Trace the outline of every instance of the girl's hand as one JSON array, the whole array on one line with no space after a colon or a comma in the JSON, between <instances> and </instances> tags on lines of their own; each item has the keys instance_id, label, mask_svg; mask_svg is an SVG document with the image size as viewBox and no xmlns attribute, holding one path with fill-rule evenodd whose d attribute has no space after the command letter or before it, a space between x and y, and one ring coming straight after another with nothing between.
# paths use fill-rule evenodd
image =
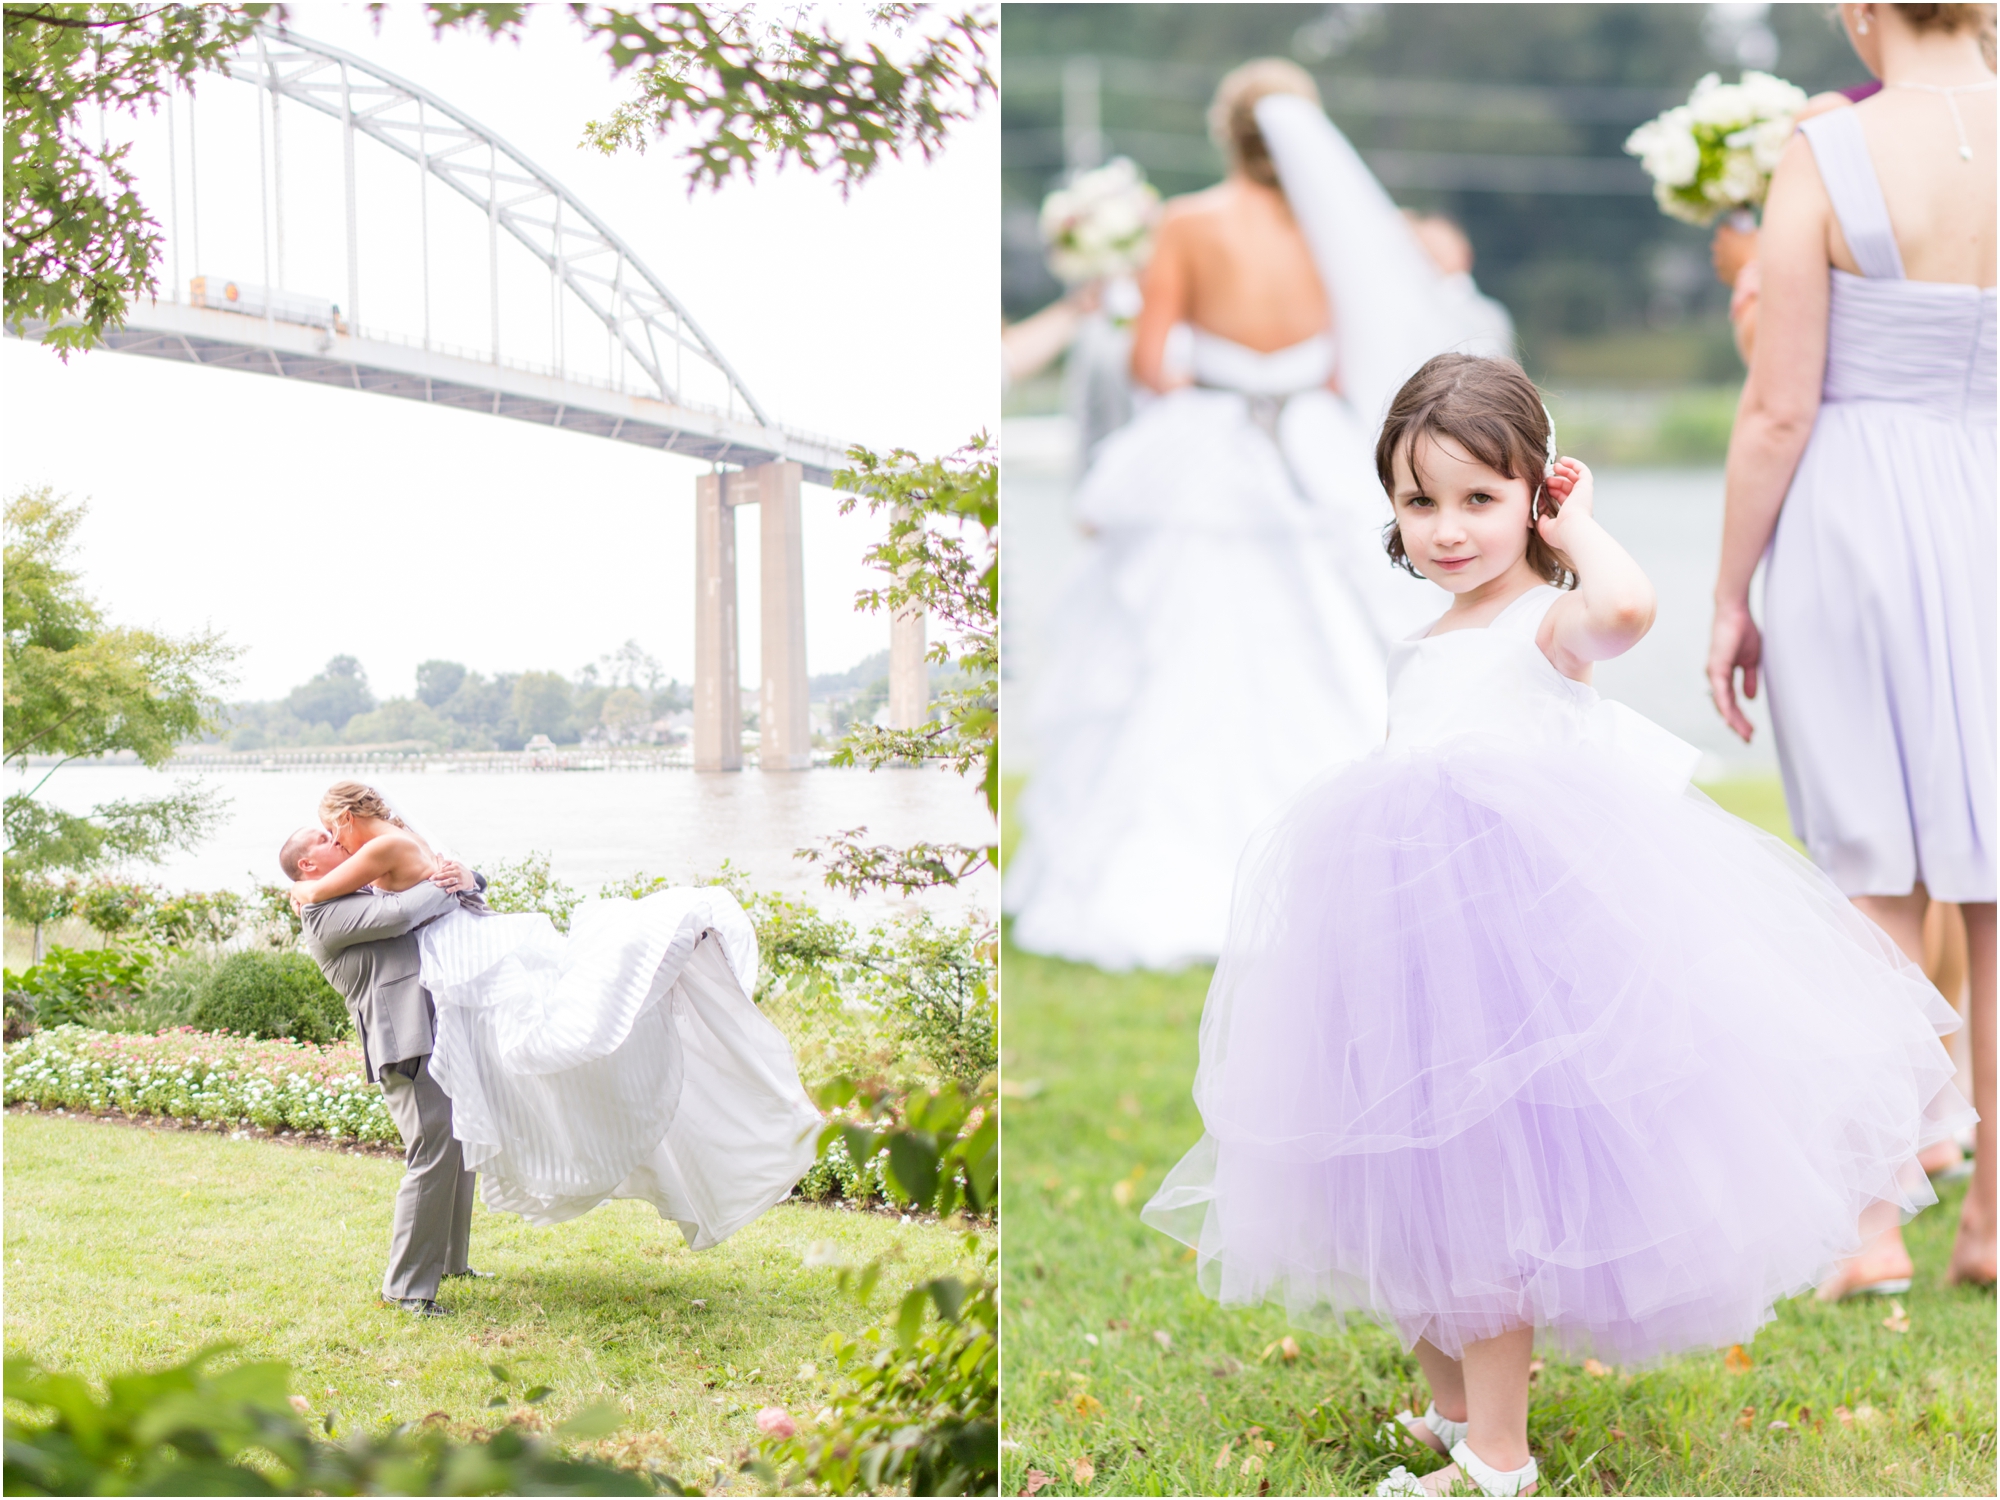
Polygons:
<instances>
[{"instance_id":1,"label":"girl's hand","mask_svg":"<svg viewBox=\"0 0 2000 1500\"><path fill-rule=\"evenodd\" d=\"M1735 675L1741 669L1743 698L1755 700L1761 659L1761 635L1746 603L1718 604L1713 624L1707 670L1712 699L1725 724L1746 743L1750 742L1755 729L1738 704Z\"/></svg>"},{"instance_id":2,"label":"girl's hand","mask_svg":"<svg viewBox=\"0 0 2000 1500\"><path fill-rule=\"evenodd\" d=\"M1551 546L1566 553L1565 537L1579 520L1589 520L1593 517L1594 480L1587 466L1571 457L1558 458L1553 472L1542 482L1546 492L1537 524L1539 534Z\"/></svg>"}]
</instances>

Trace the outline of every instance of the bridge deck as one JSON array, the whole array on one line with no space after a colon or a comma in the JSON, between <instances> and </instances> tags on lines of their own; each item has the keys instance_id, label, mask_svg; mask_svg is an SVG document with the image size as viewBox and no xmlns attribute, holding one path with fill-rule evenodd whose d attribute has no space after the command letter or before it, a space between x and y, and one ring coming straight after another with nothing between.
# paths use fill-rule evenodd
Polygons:
<instances>
[{"instance_id":1,"label":"bridge deck","mask_svg":"<svg viewBox=\"0 0 2000 1500\"><path fill-rule=\"evenodd\" d=\"M215 309L160 302L135 303L123 328L108 332L104 345L114 351L295 379L480 412L733 465L754 465L784 459L802 464L805 482L830 486L833 471L845 465L844 450L829 440L494 362ZM22 336L39 337L40 329L30 324Z\"/></svg>"}]
</instances>

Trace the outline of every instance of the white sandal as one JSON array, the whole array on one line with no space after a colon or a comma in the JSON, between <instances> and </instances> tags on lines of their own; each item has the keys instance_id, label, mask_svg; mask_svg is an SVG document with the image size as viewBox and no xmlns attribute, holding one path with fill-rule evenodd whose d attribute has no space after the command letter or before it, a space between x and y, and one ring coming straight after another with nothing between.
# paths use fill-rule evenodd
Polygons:
<instances>
[{"instance_id":1,"label":"white sandal","mask_svg":"<svg viewBox=\"0 0 2000 1500\"><path fill-rule=\"evenodd\" d=\"M1450 1456L1459 1468L1460 1474L1474 1483L1481 1494L1491 1497L1515 1497L1538 1482L1538 1466L1532 1456L1524 1467L1513 1471L1498 1471L1480 1460L1462 1439L1452 1447ZM1444 1491L1434 1491L1405 1467L1399 1465L1377 1486L1377 1497L1428 1497Z\"/></svg>"},{"instance_id":2,"label":"white sandal","mask_svg":"<svg viewBox=\"0 0 2000 1500\"><path fill-rule=\"evenodd\" d=\"M1513 1471L1500 1471L1486 1464L1475 1455L1466 1442L1461 1441L1452 1448L1451 1456L1463 1473L1475 1482L1483 1495L1494 1497L1515 1497L1538 1481L1538 1466L1532 1455L1523 1467Z\"/></svg>"},{"instance_id":3,"label":"white sandal","mask_svg":"<svg viewBox=\"0 0 2000 1500\"><path fill-rule=\"evenodd\" d=\"M1448 1455L1453 1447L1466 1439L1470 1422L1455 1422L1441 1416L1433 1401L1420 1419L1407 1410L1396 1413L1395 1420L1417 1440L1442 1455ZM1421 1429L1427 1429L1436 1442L1428 1441Z\"/></svg>"}]
</instances>

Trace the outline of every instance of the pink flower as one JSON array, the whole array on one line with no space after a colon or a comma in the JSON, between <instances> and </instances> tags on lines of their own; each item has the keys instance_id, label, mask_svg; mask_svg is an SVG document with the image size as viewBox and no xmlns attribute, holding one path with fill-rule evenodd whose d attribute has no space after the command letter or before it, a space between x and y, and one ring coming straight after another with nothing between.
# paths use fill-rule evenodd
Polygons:
<instances>
[{"instance_id":1,"label":"pink flower","mask_svg":"<svg viewBox=\"0 0 2000 1500\"><path fill-rule=\"evenodd\" d=\"M768 1436L780 1439L791 1439L797 1435L797 1425L784 1408L772 1406L759 1410L754 1418L756 1428Z\"/></svg>"}]
</instances>

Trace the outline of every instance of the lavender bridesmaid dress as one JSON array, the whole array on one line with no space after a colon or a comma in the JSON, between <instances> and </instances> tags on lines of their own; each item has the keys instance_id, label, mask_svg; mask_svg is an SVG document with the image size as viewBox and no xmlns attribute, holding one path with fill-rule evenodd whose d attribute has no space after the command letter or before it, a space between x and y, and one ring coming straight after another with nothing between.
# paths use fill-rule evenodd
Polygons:
<instances>
[{"instance_id":1,"label":"lavender bridesmaid dress","mask_svg":"<svg viewBox=\"0 0 2000 1500\"><path fill-rule=\"evenodd\" d=\"M1996 482L1995 289L1907 280L1856 110L1845 108L1802 124L1860 275L1833 270L1822 406L1784 504L1767 559L1763 630L1775 734L1792 822L1814 859L1847 895L1899 895L1921 880L1939 901L1982 902L1995 900Z\"/></svg>"}]
</instances>

